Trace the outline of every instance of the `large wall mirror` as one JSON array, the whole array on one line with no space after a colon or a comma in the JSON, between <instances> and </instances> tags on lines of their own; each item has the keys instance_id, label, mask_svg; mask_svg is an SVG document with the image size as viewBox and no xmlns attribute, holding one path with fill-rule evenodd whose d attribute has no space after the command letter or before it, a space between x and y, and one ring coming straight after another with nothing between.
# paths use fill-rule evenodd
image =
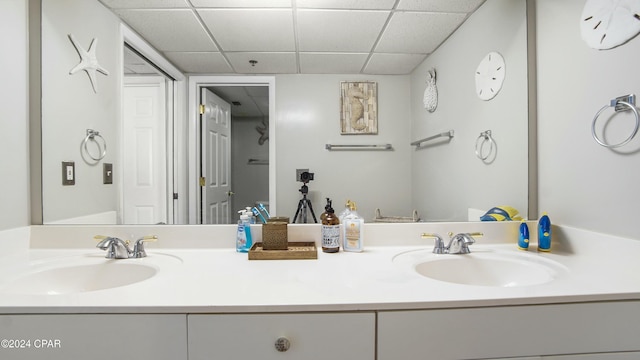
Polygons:
<instances>
[{"instance_id":1,"label":"large wall mirror","mask_svg":"<svg viewBox=\"0 0 640 360\"><path fill-rule=\"evenodd\" d=\"M234 78L248 75L273 78L273 88L264 84L253 86L209 83L190 88L188 69L181 69L165 58L165 64L153 64L135 44L125 44L121 18L97 0L41 0L41 117L41 179L31 179L42 191L42 201L32 210L41 214L43 224L161 224L234 223L236 210L272 199L277 215L293 217L302 195L297 173L307 169L316 176L308 185L308 194L318 218L329 196L338 212L347 199L354 200L365 219L370 221L378 208L384 216L410 216L415 209L423 221L477 221L477 214L494 206L509 205L518 209L522 217L536 218L535 161L529 155L535 147L535 135L528 130L535 125L534 56L532 52L532 9L526 0L493 0L482 3L440 46L407 74L363 73L330 74L281 72L233 74ZM233 108L236 101L252 108L231 116L237 134L244 132L232 145L231 161L243 167L229 168L234 199L228 205L230 215L224 220L206 220L199 195L201 182L195 165L200 159L202 134L194 134L198 117L193 109L202 99L193 100L189 94L206 88ZM365 135L341 135L340 130L340 83L344 81L375 81L378 86L378 133ZM499 52L506 61L506 76L500 93L489 101L477 98L473 76L479 63L490 52ZM426 110L422 102L430 68L436 68L439 103L434 113ZM144 194L131 181L153 182L155 204L127 211L127 203ZM490 162L475 155L476 139L486 130L491 130L497 151ZM387 144L391 144L391 151L328 151L325 144ZM124 121L130 108L164 117L155 128ZM70 70L81 62L80 50L94 50L99 64L108 74L90 68L70 74ZM416 148L410 142L453 129L455 137L433 141ZM72 164L73 182L66 181L68 165ZM224 74L196 74L199 78L224 76ZM126 98L140 98L131 105Z\"/></svg>"}]
</instances>

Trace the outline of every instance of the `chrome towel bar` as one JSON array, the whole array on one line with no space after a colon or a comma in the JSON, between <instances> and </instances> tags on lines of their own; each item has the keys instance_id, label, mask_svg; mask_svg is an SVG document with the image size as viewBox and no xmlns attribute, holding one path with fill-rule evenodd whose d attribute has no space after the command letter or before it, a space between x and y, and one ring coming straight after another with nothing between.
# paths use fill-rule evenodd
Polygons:
<instances>
[{"instance_id":1,"label":"chrome towel bar","mask_svg":"<svg viewBox=\"0 0 640 360\"><path fill-rule=\"evenodd\" d=\"M450 131L440 133L420 140L415 141L410 144L412 146L416 146L416 149L420 147L422 143L435 139L442 137L447 137L450 139L454 137L454 130L450 130Z\"/></svg>"}]
</instances>

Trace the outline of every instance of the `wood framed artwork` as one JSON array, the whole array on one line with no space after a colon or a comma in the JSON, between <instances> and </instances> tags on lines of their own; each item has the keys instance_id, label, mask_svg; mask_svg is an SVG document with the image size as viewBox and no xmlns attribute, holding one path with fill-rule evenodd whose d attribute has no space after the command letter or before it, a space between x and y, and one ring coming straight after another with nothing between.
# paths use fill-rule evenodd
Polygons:
<instances>
[{"instance_id":1,"label":"wood framed artwork","mask_svg":"<svg viewBox=\"0 0 640 360\"><path fill-rule=\"evenodd\" d=\"M340 117L341 131L341 135L358 135L367 134L369 135L378 133L377 105L377 82L371 81L352 82L343 80L340 84L341 110Z\"/></svg>"}]
</instances>

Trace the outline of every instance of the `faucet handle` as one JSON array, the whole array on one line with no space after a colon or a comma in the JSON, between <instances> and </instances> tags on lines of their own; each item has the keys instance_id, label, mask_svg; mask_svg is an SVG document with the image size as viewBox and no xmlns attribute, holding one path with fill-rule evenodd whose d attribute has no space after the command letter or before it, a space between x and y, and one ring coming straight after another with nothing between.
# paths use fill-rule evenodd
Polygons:
<instances>
[{"instance_id":1,"label":"faucet handle","mask_svg":"<svg viewBox=\"0 0 640 360\"><path fill-rule=\"evenodd\" d=\"M154 242L158 240L158 237L155 235L147 235L137 239L134 245L132 257L137 258L142 258L147 256L144 246L145 241L146 242Z\"/></svg>"},{"instance_id":2,"label":"faucet handle","mask_svg":"<svg viewBox=\"0 0 640 360\"><path fill-rule=\"evenodd\" d=\"M420 237L424 239L427 238L431 238L435 239L433 253L438 254L443 254L445 251L445 247L443 239L437 234L433 233L422 233Z\"/></svg>"}]
</instances>

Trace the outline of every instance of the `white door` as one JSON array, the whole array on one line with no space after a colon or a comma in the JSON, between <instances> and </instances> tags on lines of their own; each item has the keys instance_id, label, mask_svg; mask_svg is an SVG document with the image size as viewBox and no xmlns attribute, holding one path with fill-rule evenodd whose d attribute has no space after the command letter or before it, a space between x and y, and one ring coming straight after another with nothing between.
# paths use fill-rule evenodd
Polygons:
<instances>
[{"instance_id":1,"label":"white door","mask_svg":"<svg viewBox=\"0 0 640 360\"><path fill-rule=\"evenodd\" d=\"M204 109L201 119L201 220L202 224L227 224L232 222L230 205L231 187L230 171L231 159L231 122L230 105L209 90L203 88L201 98Z\"/></svg>"},{"instance_id":2,"label":"white door","mask_svg":"<svg viewBox=\"0 0 640 360\"><path fill-rule=\"evenodd\" d=\"M165 81L163 77L125 77L125 83L123 89L123 168L122 181L123 185L122 204L123 212L122 216L124 224L154 224L167 222L167 191L166 166L167 162L166 147L166 114Z\"/></svg>"}]
</instances>

